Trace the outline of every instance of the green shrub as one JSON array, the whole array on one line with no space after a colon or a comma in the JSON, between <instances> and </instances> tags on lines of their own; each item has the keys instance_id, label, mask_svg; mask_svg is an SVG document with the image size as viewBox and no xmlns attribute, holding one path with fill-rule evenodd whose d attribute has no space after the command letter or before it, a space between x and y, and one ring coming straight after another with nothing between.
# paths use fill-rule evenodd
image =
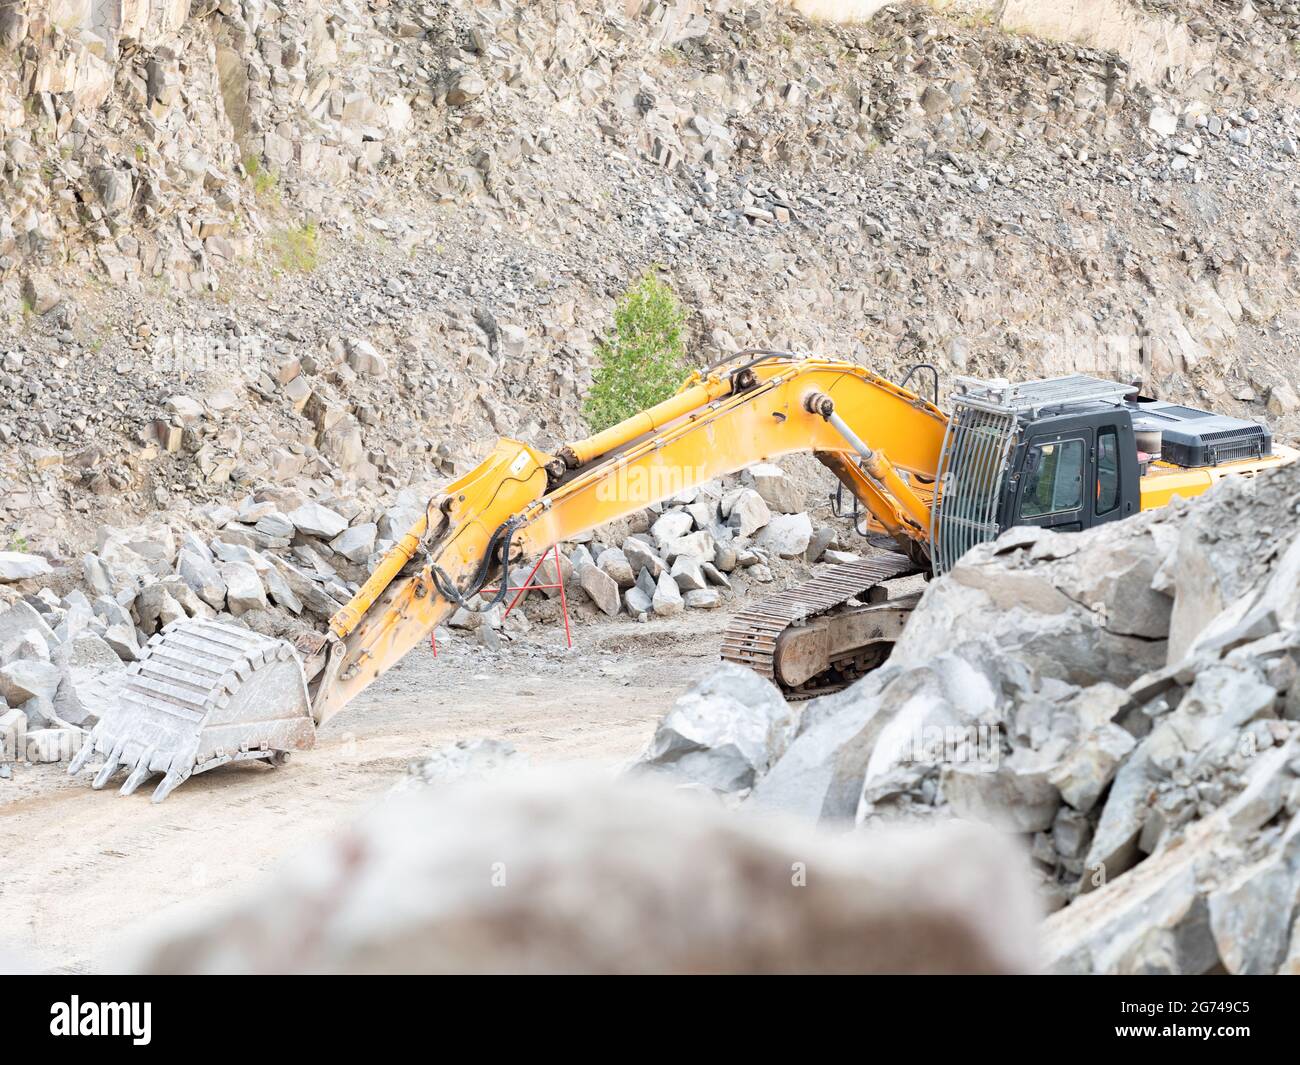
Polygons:
<instances>
[{"instance_id":1,"label":"green shrub","mask_svg":"<svg viewBox=\"0 0 1300 1065\"><path fill-rule=\"evenodd\" d=\"M272 206L279 206L278 176L274 171L264 168L260 158L255 152L247 149L240 149L246 173L253 186L255 197L259 202L266 201Z\"/></svg>"},{"instance_id":2,"label":"green shrub","mask_svg":"<svg viewBox=\"0 0 1300 1065\"><path fill-rule=\"evenodd\" d=\"M300 226L274 230L269 235L269 242L280 269L286 272L309 273L317 267L319 257L317 225L310 221Z\"/></svg>"},{"instance_id":3,"label":"green shrub","mask_svg":"<svg viewBox=\"0 0 1300 1065\"><path fill-rule=\"evenodd\" d=\"M673 395L686 374L684 337L685 313L670 287L652 271L633 284L617 302L614 315L614 329L597 347L598 364L593 375L593 385L584 405L584 413L593 431L603 430Z\"/></svg>"}]
</instances>

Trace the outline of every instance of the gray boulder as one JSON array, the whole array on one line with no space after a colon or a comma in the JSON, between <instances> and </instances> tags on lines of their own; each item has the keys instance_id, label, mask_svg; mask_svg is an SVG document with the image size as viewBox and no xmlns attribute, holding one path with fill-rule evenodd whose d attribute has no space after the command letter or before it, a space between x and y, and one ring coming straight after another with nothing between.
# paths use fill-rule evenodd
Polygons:
<instances>
[{"instance_id":1,"label":"gray boulder","mask_svg":"<svg viewBox=\"0 0 1300 1065\"><path fill-rule=\"evenodd\" d=\"M685 593L706 588L707 584L703 569L703 565L699 559L690 555L680 555L673 563L670 574L680 591Z\"/></svg>"},{"instance_id":2,"label":"gray boulder","mask_svg":"<svg viewBox=\"0 0 1300 1065\"><path fill-rule=\"evenodd\" d=\"M629 616L635 618L651 612L653 608L653 597L649 595L638 585L627 590L624 594L624 601Z\"/></svg>"},{"instance_id":3,"label":"gray boulder","mask_svg":"<svg viewBox=\"0 0 1300 1065\"><path fill-rule=\"evenodd\" d=\"M601 552L596 562L597 567L615 581L620 589L626 589L632 587L635 582L635 572L623 550L616 548L609 548Z\"/></svg>"},{"instance_id":4,"label":"gray boulder","mask_svg":"<svg viewBox=\"0 0 1300 1065\"><path fill-rule=\"evenodd\" d=\"M330 540L330 547L338 554L356 564L365 564L374 549L378 532L377 523L363 523L346 529Z\"/></svg>"},{"instance_id":5,"label":"gray boulder","mask_svg":"<svg viewBox=\"0 0 1300 1065\"><path fill-rule=\"evenodd\" d=\"M53 663L36 659L22 659L0 667L0 697L10 706L18 706L32 699L38 698L53 701L63 675L62 670Z\"/></svg>"},{"instance_id":6,"label":"gray boulder","mask_svg":"<svg viewBox=\"0 0 1300 1065\"><path fill-rule=\"evenodd\" d=\"M425 517L425 504L414 492L405 491L399 494L396 504L385 511L378 521L378 535L380 539L395 542L401 539L419 521Z\"/></svg>"},{"instance_id":7,"label":"gray boulder","mask_svg":"<svg viewBox=\"0 0 1300 1065\"><path fill-rule=\"evenodd\" d=\"M1276 854L1237 873L1226 884L1208 895L1209 922L1218 955L1229 973L1235 975L1270 975L1277 972L1286 956L1291 933L1292 916L1300 893L1300 870Z\"/></svg>"},{"instance_id":8,"label":"gray boulder","mask_svg":"<svg viewBox=\"0 0 1300 1065\"><path fill-rule=\"evenodd\" d=\"M127 674L126 668L117 650L106 640L91 634L85 634L67 642L58 649L57 663L64 672L53 700L53 711L62 722L85 728L92 727L118 699Z\"/></svg>"},{"instance_id":9,"label":"gray boulder","mask_svg":"<svg viewBox=\"0 0 1300 1065\"><path fill-rule=\"evenodd\" d=\"M811 521L806 513L777 514L760 530L755 539L757 545L782 558L796 558L804 555L808 548L813 532Z\"/></svg>"},{"instance_id":10,"label":"gray boulder","mask_svg":"<svg viewBox=\"0 0 1300 1065\"><path fill-rule=\"evenodd\" d=\"M226 585L216 565L195 551L186 549L179 553L177 565L177 573L188 587L204 602L217 611L224 607L226 594Z\"/></svg>"},{"instance_id":11,"label":"gray boulder","mask_svg":"<svg viewBox=\"0 0 1300 1065\"><path fill-rule=\"evenodd\" d=\"M662 550L667 544L688 534L693 526L693 521L690 515L682 511L669 511L656 520L650 530L655 541Z\"/></svg>"},{"instance_id":12,"label":"gray boulder","mask_svg":"<svg viewBox=\"0 0 1300 1065\"><path fill-rule=\"evenodd\" d=\"M588 549L584 544L577 544L569 555L569 561L574 573L579 574L584 565L595 565L595 560Z\"/></svg>"},{"instance_id":13,"label":"gray boulder","mask_svg":"<svg viewBox=\"0 0 1300 1065\"><path fill-rule=\"evenodd\" d=\"M620 608L620 594L618 582L606 572L594 564L583 567L578 576L579 584L597 606L608 616L617 616Z\"/></svg>"},{"instance_id":14,"label":"gray boulder","mask_svg":"<svg viewBox=\"0 0 1300 1065\"><path fill-rule=\"evenodd\" d=\"M311 578L309 574L295 565L275 556L270 556L270 560L283 578L293 596L302 603L304 610L321 620L327 620L335 614L343 604L329 594L321 584Z\"/></svg>"},{"instance_id":15,"label":"gray boulder","mask_svg":"<svg viewBox=\"0 0 1300 1065\"><path fill-rule=\"evenodd\" d=\"M722 603L721 594L715 589L709 588L686 591L683 595L683 601L686 609L718 609Z\"/></svg>"},{"instance_id":16,"label":"gray boulder","mask_svg":"<svg viewBox=\"0 0 1300 1065\"><path fill-rule=\"evenodd\" d=\"M1044 831L1052 826L1061 804L1061 795L1032 751L1022 748L993 766L973 762L944 766L942 781L943 795L956 815L964 819L977 821L1007 832L1028 833Z\"/></svg>"},{"instance_id":17,"label":"gray boulder","mask_svg":"<svg viewBox=\"0 0 1300 1065\"><path fill-rule=\"evenodd\" d=\"M779 514L793 515L802 512L806 505L806 492L789 476L779 467L770 463L761 463L749 467L745 474L758 494L772 510Z\"/></svg>"},{"instance_id":18,"label":"gray boulder","mask_svg":"<svg viewBox=\"0 0 1300 1065\"><path fill-rule=\"evenodd\" d=\"M53 630L38 611L26 602L19 600L0 611L0 651L7 647L44 645L48 649L57 644L57 639Z\"/></svg>"},{"instance_id":19,"label":"gray boulder","mask_svg":"<svg viewBox=\"0 0 1300 1065\"><path fill-rule=\"evenodd\" d=\"M748 788L783 753L794 732L795 716L775 685L748 669L726 662L682 696L660 722L638 765L643 769L666 773L679 782L703 785L719 792L732 793Z\"/></svg>"},{"instance_id":20,"label":"gray boulder","mask_svg":"<svg viewBox=\"0 0 1300 1065\"><path fill-rule=\"evenodd\" d=\"M1131 733L1117 725L1108 723L1089 733L1070 755L1051 771L1048 778L1053 786L1059 790L1063 799L1079 812L1086 813L1091 810L1104 790L1111 782L1119 766L1137 744Z\"/></svg>"},{"instance_id":21,"label":"gray boulder","mask_svg":"<svg viewBox=\"0 0 1300 1065\"><path fill-rule=\"evenodd\" d=\"M50 575L53 571L47 560L40 556L28 553L9 551L0 551L0 582L15 582Z\"/></svg>"},{"instance_id":22,"label":"gray boulder","mask_svg":"<svg viewBox=\"0 0 1300 1065\"><path fill-rule=\"evenodd\" d=\"M140 654L140 642L137 632L133 623L123 623L106 626L102 637L105 642L123 662L136 661Z\"/></svg>"},{"instance_id":23,"label":"gray boulder","mask_svg":"<svg viewBox=\"0 0 1300 1065\"><path fill-rule=\"evenodd\" d=\"M655 614L664 617L669 617L681 613L684 608L684 603L680 592L673 578L667 573L662 573L657 582L655 591L652 597L652 605Z\"/></svg>"},{"instance_id":24,"label":"gray boulder","mask_svg":"<svg viewBox=\"0 0 1300 1065\"><path fill-rule=\"evenodd\" d=\"M771 520L771 511L766 502L753 488L742 487L732 491L723 498L720 509L721 514L739 537L751 537Z\"/></svg>"},{"instance_id":25,"label":"gray boulder","mask_svg":"<svg viewBox=\"0 0 1300 1065\"><path fill-rule=\"evenodd\" d=\"M738 553L736 545L719 540L715 545L712 563L718 570L724 573L732 573L738 565Z\"/></svg>"},{"instance_id":26,"label":"gray boulder","mask_svg":"<svg viewBox=\"0 0 1300 1065\"><path fill-rule=\"evenodd\" d=\"M282 541L291 539L297 529L288 516L277 511L271 511L259 517L253 525L254 530L266 537Z\"/></svg>"},{"instance_id":27,"label":"gray boulder","mask_svg":"<svg viewBox=\"0 0 1300 1065\"><path fill-rule=\"evenodd\" d=\"M262 580L254 566L240 562L220 563L218 568L222 580L226 586L226 598L229 611L237 617L252 609L265 609L268 605L266 591Z\"/></svg>"},{"instance_id":28,"label":"gray boulder","mask_svg":"<svg viewBox=\"0 0 1300 1065\"><path fill-rule=\"evenodd\" d=\"M289 512L286 516L298 532L304 535L316 537L327 541L339 536L348 528L348 522L342 515L318 503L309 501Z\"/></svg>"},{"instance_id":29,"label":"gray boulder","mask_svg":"<svg viewBox=\"0 0 1300 1065\"><path fill-rule=\"evenodd\" d=\"M715 551L715 540L711 533L704 531L698 531L671 540L663 545L663 557L670 565L683 555L699 562L711 561Z\"/></svg>"},{"instance_id":30,"label":"gray boulder","mask_svg":"<svg viewBox=\"0 0 1300 1065\"><path fill-rule=\"evenodd\" d=\"M302 613L304 605L300 597L294 593L284 575L273 564L260 571L260 576L268 596L271 601L297 615Z\"/></svg>"},{"instance_id":31,"label":"gray boulder","mask_svg":"<svg viewBox=\"0 0 1300 1065\"><path fill-rule=\"evenodd\" d=\"M664 563L655 552L648 543L636 537L631 537L624 542L622 550L627 561L635 573L639 574L643 569L647 569L656 580L664 568Z\"/></svg>"},{"instance_id":32,"label":"gray boulder","mask_svg":"<svg viewBox=\"0 0 1300 1065\"><path fill-rule=\"evenodd\" d=\"M752 800L757 806L779 809L812 819L868 821L912 804L910 790L893 787L894 774L903 767L933 758L936 768L943 763L947 729L970 735L975 742L956 751L982 772L998 752L988 752L987 728L998 721L1001 680L991 664L979 657L973 663L956 650L944 653L923 667L905 668L890 663L873 672L845 691L813 700L805 706L797 736L786 753L756 785ZM936 736L939 740L939 756L932 755ZM890 782L881 792L876 787L883 782Z\"/></svg>"},{"instance_id":33,"label":"gray boulder","mask_svg":"<svg viewBox=\"0 0 1300 1065\"><path fill-rule=\"evenodd\" d=\"M0 644L0 665L24 659L32 659L49 660L51 648L49 643L35 629L15 636Z\"/></svg>"},{"instance_id":34,"label":"gray boulder","mask_svg":"<svg viewBox=\"0 0 1300 1065\"><path fill-rule=\"evenodd\" d=\"M557 585L562 582L567 592L575 578L575 568L571 560L562 553L559 557L559 569L557 573L554 553L548 553L542 560L537 569L535 580L546 585ZM561 590L557 587L542 588L540 594L549 599L559 598Z\"/></svg>"},{"instance_id":35,"label":"gray boulder","mask_svg":"<svg viewBox=\"0 0 1300 1065\"><path fill-rule=\"evenodd\" d=\"M134 608L140 627L146 635L151 635L174 621L181 620L189 616L164 584L159 583L145 587L136 598Z\"/></svg>"}]
</instances>

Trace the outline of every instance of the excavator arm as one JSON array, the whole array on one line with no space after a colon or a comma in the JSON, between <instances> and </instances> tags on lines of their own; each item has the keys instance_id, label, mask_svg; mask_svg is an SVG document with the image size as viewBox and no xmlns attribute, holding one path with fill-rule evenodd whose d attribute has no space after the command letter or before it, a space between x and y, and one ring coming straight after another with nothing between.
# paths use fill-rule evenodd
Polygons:
<instances>
[{"instance_id":1,"label":"excavator arm","mask_svg":"<svg viewBox=\"0 0 1300 1065\"><path fill-rule=\"evenodd\" d=\"M451 485L378 567L362 589L331 621L331 658L314 689L313 714L319 724L339 711L484 584L511 547L524 558L537 558L546 548L719 476L793 452L814 452L919 562L928 549L930 501L947 421L941 410L856 364L768 355L736 367L692 377L676 396L591 438L566 445L555 458L516 441L502 440L480 467Z\"/></svg>"},{"instance_id":2,"label":"excavator arm","mask_svg":"<svg viewBox=\"0 0 1300 1065\"><path fill-rule=\"evenodd\" d=\"M118 706L105 714L69 770L76 774L96 752L106 759L93 784L102 788L120 769L130 772L121 792L128 794L153 775L164 774L152 797L158 802L187 777L233 761L260 759L278 765L286 752L312 746L315 728L346 706L460 606L468 604L499 573L497 599L504 597L511 563L721 475L793 452L812 452L827 465L918 564L929 550L929 512L948 419L937 407L855 364L766 353L742 353L726 365L692 375L674 397L551 456L515 440L501 439L480 466L447 486L380 563L352 600L337 612L324 635L298 641L298 647L213 621L178 621L153 638L141 660L132 666Z\"/></svg>"}]
</instances>

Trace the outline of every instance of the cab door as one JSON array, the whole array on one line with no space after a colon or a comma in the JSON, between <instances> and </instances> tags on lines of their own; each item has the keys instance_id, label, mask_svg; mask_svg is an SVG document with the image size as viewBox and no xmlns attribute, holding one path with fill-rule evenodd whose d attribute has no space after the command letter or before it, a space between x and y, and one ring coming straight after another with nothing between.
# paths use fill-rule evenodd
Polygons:
<instances>
[{"instance_id":1,"label":"cab door","mask_svg":"<svg viewBox=\"0 0 1300 1065\"><path fill-rule=\"evenodd\" d=\"M1105 421L1096 428L1095 465L1095 490L1091 525L1096 525L1130 516L1140 510L1140 489L1136 442L1130 416L1126 413L1121 417L1115 417Z\"/></svg>"},{"instance_id":2,"label":"cab door","mask_svg":"<svg viewBox=\"0 0 1300 1065\"><path fill-rule=\"evenodd\" d=\"M1026 443L1022 456L1012 525L1040 526L1058 531L1078 531L1091 525L1094 502L1088 489L1095 479L1093 475L1095 434L1092 429L1079 428L1055 434L1033 437Z\"/></svg>"}]
</instances>

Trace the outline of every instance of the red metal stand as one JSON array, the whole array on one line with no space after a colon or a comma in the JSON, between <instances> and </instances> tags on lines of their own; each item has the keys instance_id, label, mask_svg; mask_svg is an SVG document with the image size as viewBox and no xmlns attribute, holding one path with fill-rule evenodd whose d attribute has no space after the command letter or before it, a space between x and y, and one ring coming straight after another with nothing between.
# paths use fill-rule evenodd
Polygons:
<instances>
[{"instance_id":1,"label":"red metal stand","mask_svg":"<svg viewBox=\"0 0 1300 1065\"><path fill-rule=\"evenodd\" d=\"M541 554L522 586L511 590L516 593L502 616L504 621L526 593L536 590L559 589L566 642L568 648L573 647L569 617L567 610L567 599L562 576L561 558L557 543ZM553 554L557 577L556 583L535 583L534 579L543 562ZM429 635L433 656L437 658L436 629ZM495 588L482 588L479 595L493 595L499 590Z\"/></svg>"}]
</instances>

